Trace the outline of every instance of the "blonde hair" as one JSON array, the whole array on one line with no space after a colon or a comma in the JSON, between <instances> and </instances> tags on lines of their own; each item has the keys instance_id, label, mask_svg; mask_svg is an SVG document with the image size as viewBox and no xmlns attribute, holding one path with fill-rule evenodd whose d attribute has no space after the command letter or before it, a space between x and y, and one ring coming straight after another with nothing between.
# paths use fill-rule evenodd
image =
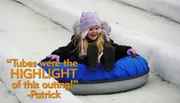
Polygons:
<instances>
[{"instance_id":1,"label":"blonde hair","mask_svg":"<svg viewBox=\"0 0 180 103\"><path fill-rule=\"evenodd\" d=\"M95 42L96 42L96 44L98 48L98 55L99 55L103 52L104 48L103 46L105 41L104 39L104 35L103 32L101 32ZM78 54L80 54L82 48L81 47L81 37L78 33L78 35L76 35L74 42L75 45L76 43L76 47L77 46L75 50L78 49ZM83 46L85 47L83 47L86 54L87 54L88 42L87 38L86 38L84 39L83 40ZM80 55L78 56L81 58L82 58Z\"/></svg>"}]
</instances>

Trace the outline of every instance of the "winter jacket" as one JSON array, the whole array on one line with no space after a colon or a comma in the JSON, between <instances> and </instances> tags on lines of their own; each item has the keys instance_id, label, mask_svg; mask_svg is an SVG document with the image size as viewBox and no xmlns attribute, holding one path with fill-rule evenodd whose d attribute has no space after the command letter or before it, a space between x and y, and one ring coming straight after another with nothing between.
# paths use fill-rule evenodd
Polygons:
<instances>
[{"instance_id":1,"label":"winter jacket","mask_svg":"<svg viewBox=\"0 0 180 103\"><path fill-rule=\"evenodd\" d=\"M71 38L71 40L68 44L68 45L60 47L56 50L55 50L50 54L55 54L60 56L60 62L64 62L64 60L70 59L72 61L78 61L76 62L81 63L88 64L88 59L86 55L82 60L81 58L80 60L79 55L76 49L76 44L73 43L73 41L75 36L74 34ZM119 45L115 43L114 42L111 38L109 42L114 48L115 52L115 61L119 60L119 59L124 57L127 56L127 50L131 48L130 46L120 45ZM102 57L101 61L104 65L104 60ZM90 41L90 43L94 41L88 40L89 43Z\"/></svg>"}]
</instances>

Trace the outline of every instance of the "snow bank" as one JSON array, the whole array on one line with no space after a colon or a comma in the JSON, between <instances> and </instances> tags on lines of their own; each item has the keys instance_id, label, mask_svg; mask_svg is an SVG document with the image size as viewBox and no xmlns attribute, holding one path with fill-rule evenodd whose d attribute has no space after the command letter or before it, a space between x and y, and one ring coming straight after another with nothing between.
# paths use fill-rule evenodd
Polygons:
<instances>
[{"instance_id":1,"label":"snow bank","mask_svg":"<svg viewBox=\"0 0 180 103\"><path fill-rule=\"evenodd\" d=\"M145 10L149 12L151 12L155 14L162 15L170 19L180 23L180 4L179 0L117 0L115 1L121 2L126 4L131 5L135 7L137 7Z\"/></svg>"},{"instance_id":2,"label":"snow bank","mask_svg":"<svg viewBox=\"0 0 180 103\"><path fill-rule=\"evenodd\" d=\"M43 89L41 85L43 83L51 83L57 80L52 79L54 78L48 79L41 79L37 78L33 79L24 79L26 78L19 79L15 78L11 79L10 76L10 69L16 70L12 63L6 63L6 60L12 58L18 58L20 61L23 58L28 61L27 58L26 58L23 56L21 54L13 45L6 41L2 39L0 39L0 48L4 48L0 50L0 78L1 78L3 82L5 82L8 88L12 93L16 95L20 102L25 103L72 103L72 100L75 103L82 103L79 99L74 96L71 92L67 91L64 89ZM43 99L31 98L26 95L29 94L32 89L25 89L22 84L21 84L21 88L19 89L13 89L12 87L12 83L14 82L18 82L16 81L21 80L21 83L22 83L25 81L30 80L31 82L34 81L40 85L38 89L36 90L39 92L45 91L45 92L49 90L52 92L53 92L57 90L62 94L60 94L61 98L57 98L53 99L51 98ZM40 69L40 67L36 67L39 69ZM47 75L46 73L45 75Z\"/></svg>"},{"instance_id":3,"label":"snow bank","mask_svg":"<svg viewBox=\"0 0 180 103\"><path fill-rule=\"evenodd\" d=\"M62 1L58 0L15 0L13 1L17 1L24 4L39 14L46 17L47 18L53 21L54 22L59 24L66 28L67 30L72 32L72 23L74 23L74 21L78 19L80 14L81 14L81 11L77 10L79 9L73 8L73 13L71 9L72 8L71 5L68 4ZM68 21L69 23L66 22ZM69 7L71 8L68 8Z\"/></svg>"},{"instance_id":4,"label":"snow bank","mask_svg":"<svg viewBox=\"0 0 180 103\"><path fill-rule=\"evenodd\" d=\"M175 85L180 86L180 74L179 76L180 70L180 55L178 54L180 51L180 47L173 45L160 41L158 41L142 35L139 35L139 33L131 32L133 33L128 33L120 38L116 39L119 41L124 44L130 45L137 50L138 53L145 57L149 64L151 71L159 76L164 80L170 82Z\"/></svg>"},{"instance_id":5,"label":"snow bank","mask_svg":"<svg viewBox=\"0 0 180 103\"><path fill-rule=\"evenodd\" d=\"M121 44L131 45L134 49L135 48L138 53L145 58L146 58L149 63L149 65L151 69L151 71L158 75L163 79L168 81L178 86L180 86L180 55L176 54L180 52L180 47L176 47L176 46L165 43L146 37L142 34L138 32L132 32L127 31L119 26L118 26L111 24L112 30L111 37L117 42ZM71 5L66 4L68 3L58 1L56 0L40 0L44 2L40 2L39 0L34 1L34 6L32 2L28 4L29 0L17 0L23 3L35 11L42 15L45 11L47 15L43 15L45 16L53 21L57 22L72 32L72 26L77 19L78 21L81 14L80 10L78 10Z\"/></svg>"}]
</instances>

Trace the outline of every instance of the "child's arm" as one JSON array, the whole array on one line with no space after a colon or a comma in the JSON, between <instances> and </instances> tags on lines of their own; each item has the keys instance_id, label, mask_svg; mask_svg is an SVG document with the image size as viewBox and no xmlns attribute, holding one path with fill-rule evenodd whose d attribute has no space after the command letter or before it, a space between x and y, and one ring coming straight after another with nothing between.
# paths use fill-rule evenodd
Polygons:
<instances>
[{"instance_id":1,"label":"child's arm","mask_svg":"<svg viewBox=\"0 0 180 103\"><path fill-rule=\"evenodd\" d=\"M130 49L133 49L131 48L133 47L124 45L120 45L116 43L114 43L114 42L111 38L110 41L111 45L115 48L115 55L120 58L130 55L126 52Z\"/></svg>"},{"instance_id":2,"label":"child's arm","mask_svg":"<svg viewBox=\"0 0 180 103\"><path fill-rule=\"evenodd\" d=\"M71 54L71 53L76 47L73 43L72 41L68 43L68 45L60 47L52 52L51 54L54 54L59 56L60 58L61 63L62 62L66 59L70 58ZM71 40L74 36L74 35L71 37Z\"/></svg>"}]
</instances>

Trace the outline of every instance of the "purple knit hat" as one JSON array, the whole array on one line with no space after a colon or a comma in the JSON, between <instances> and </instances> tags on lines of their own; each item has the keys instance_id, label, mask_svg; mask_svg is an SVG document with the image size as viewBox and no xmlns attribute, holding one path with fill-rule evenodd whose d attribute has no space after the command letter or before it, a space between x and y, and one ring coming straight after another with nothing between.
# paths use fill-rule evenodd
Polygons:
<instances>
[{"instance_id":1,"label":"purple knit hat","mask_svg":"<svg viewBox=\"0 0 180 103\"><path fill-rule=\"evenodd\" d=\"M80 19L80 30L82 39L81 40L81 47L82 49L80 55L86 55L85 51L84 53L83 43L83 39L86 37L89 30L91 28L95 26L97 26L101 28L102 29L101 25L101 21L100 18L99 18L97 13L89 12L85 12L87 13L83 12ZM105 30L102 30L103 33L104 31L105 36L107 41L109 41L109 37Z\"/></svg>"}]
</instances>

